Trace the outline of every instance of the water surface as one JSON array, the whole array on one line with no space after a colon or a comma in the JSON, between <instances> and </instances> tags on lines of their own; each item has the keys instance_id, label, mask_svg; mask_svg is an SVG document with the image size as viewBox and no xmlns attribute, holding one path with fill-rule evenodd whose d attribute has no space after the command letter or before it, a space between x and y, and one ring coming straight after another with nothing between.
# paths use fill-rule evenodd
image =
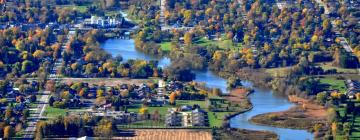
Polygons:
<instances>
[{"instance_id":1,"label":"water surface","mask_svg":"<svg viewBox=\"0 0 360 140\"><path fill-rule=\"evenodd\" d=\"M249 122L249 119L256 115L273 112L283 111L287 110L295 104L290 103L285 97L278 96L272 92L272 90L258 88L254 86L251 82L247 81L243 81L243 85L250 88L254 89L254 94L248 95L253 105L253 109L245 113L237 115L230 120L230 126L234 128L238 128L254 130L265 130L274 132L280 136L280 140L300 140L313 139L313 135L305 130L298 130L294 129L280 128L268 126L262 126L253 124ZM141 59L149 61L150 60L159 60L159 67L165 67L171 64L170 59L166 58L156 58L145 54L136 50L133 40L109 39L102 46L103 49L110 53L114 56L121 55L125 61L131 59ZM210 71L207 70L203 71L195 71L196 77L195 81L200 82L204 82L207 86L212 88L216 87L222 90L222 92L226 92L227 85L226 80L216 75Z\"/></svg>"}]
</instances>

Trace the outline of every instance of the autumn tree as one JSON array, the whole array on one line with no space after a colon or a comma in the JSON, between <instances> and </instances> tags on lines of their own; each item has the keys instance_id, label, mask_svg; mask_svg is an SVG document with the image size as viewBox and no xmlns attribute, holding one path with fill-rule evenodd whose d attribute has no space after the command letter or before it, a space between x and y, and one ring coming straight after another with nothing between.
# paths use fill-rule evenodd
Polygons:
<instances>
[{"instance_id":1,"label":"autumn tree","mask_svg":"<svg viewBox=\"0 0 360 140\"><path fill-rule=\"evenodd\" d=\"M171 105L175 105L176 104L176 100L175 102L176 99L176 95L177 96L175 92L172 92L169 97L169 102Z\"/></svg>"},{"instance_id":2,"label":"autumn tree","mask_svg":"<svg viewBox=\"0 0 360 140\"><path fill-rule=\"evenodd\" d=\"M100 121L94 131L95 135L101 137L111 138L113 134L116 129L112 121L108 119L105 119L105 118L101 120Z\"/></svg>"},{"instance_id":3,"label":"autumn tree","mask_svg":"<svg viewBox=\"0 0 360 140\"><path fill-rule=\"evenodd\" d=\"M15 133L13 128L10 126L6 126L4 129L4 134L3 138L8 139L14 136L14 132Z\"/></svg>"},{"instance_id":4,"label":"autumn tree","mask_svg":"<svg viewBox=\"0 0 360 140\"><path fill-rule=\"evenodd\" d=\"M193 37L192 33L188 32L186 34L185 32L184 39L184 43L189 46L192 44L192 35Z\"/></svg>"}]
</instances>

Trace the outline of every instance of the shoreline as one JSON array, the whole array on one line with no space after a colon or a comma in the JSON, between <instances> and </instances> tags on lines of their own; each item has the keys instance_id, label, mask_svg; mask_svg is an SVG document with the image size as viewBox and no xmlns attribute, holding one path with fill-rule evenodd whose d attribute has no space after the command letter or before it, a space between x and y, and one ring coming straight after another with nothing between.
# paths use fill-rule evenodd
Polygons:
<instances>
[{"instance_id":1,"label":"shoreline","mask_svg":"<svg viewBox=\"0 0 360 140\"><path fill-rule=\"evenodd\" d=\"M254 91L253 89L248 89L248 90L245 96L248 101L248 102L250 105L250 107L245 110L233 113L228 116L227 115L224 119L224 121L228 121L232 118L238 115L249 111L253 109L253 105L249 99L248 97L251 93L252 95Z\"/></svg>"},{"instance_id":2,"label":"shoreline","mask_svg":"<svg viewBox=\"0 0 360 140\"><path fill-rule=\"evenodd\" d=\"M314 134L314 126L321 123L320 136L325 133L326 127L325 129L326 123L326 115L327 117L326 111L324 107L316 104L309 100L298 97L294 95L289 96L288 100L296 105L287 110L278 112L273 112L262 114L257 115L251 118L249 121L254 124L264 126L269 126L273 127L293 129L300 130L305 130ZM295 98L294 100L290 98Z\"/></svg>"}]
</instances>

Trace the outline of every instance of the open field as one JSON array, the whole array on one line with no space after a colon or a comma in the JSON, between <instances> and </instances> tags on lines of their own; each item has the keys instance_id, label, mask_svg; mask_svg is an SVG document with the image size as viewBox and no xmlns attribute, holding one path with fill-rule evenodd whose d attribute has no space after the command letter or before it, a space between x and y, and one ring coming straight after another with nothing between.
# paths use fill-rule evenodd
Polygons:
<instances>
[{"instance_id":1,"label":"open field","mask_svg":"<svg viewBox=\"0 0 360 140\"><path fill-rule=\"evenodd\" d=\"M209 110L207 103L207 101L199 101L181 100L177 100L175 106L169 105L165 105L161 107L145 107L147 108L149 113L151 114L155 112L155 111L159 111L160 116L161 114L161 120L163 121L158 122L153 122L148 120L146 121L140 121L126 126L132 126L136 127L143 126L149 126L149 125L157 127L164 127L164 120L163 122L165 115L167 114L168 108L180 107L184 105L189 105L191 106L195 104L199 105L201 108L208 112L208 116L209 122L210 127L218 127L222 126L223 121L226 115L229 115L237 112L213 112ZM139 112L139 109L143 106L140 104L136 104L136 105L129 107L128 110L130 112Z\"/></svg>"},{"instance_id":2,"label":"open field","mask_svg":"<svg viewBox=\"0 0 360 140\"><path fill-rule=\"evenodd\" d=\"M269 73L271 76L276 77L282 77L287 76L287 74L291 67L282 67L280 68L269 68L265 69L265 72Z\"/></svg>"},{"instance_id":3,"label":"open field","mask_svg":"<svg viewBox=\"0 0 360 140\"><path fill-rule=\"evenodd\" d=\"M320 78L320 82L328 87L326 87L327 89L328 90L339 90L340 93L344 93L346 90L345 81L340 79L338 79L335 77L323 77L325 78Z\"/></svg>"},{"instance_id":4,"label":"open field","mask_svg":"<svg viewBox=\"0 0 360 140\"><path fill-rule=\"evenodd\" d=\"M212 45L219 46L219 48L224 49L234 49L238 47L241 47L239 46L234 44L232 40L227 39L217 40L216 41L207 39L205 38L201 38L192 42L194 43L192 44L196 45L205 46Z\"/></svg>"},{"instance_id":5,"label":"open field","mask_svg":"<svg viewBox=\"0 0 360 140\"><path fill-rule=\"evenodd\" d=\"M129 134L133 136L123 137L117 137L114 139L121 139L140 140L170 140L168 139L177 140L212 140L212 136L209 130L199 130L179 129L137 129L135 130L131 130L128 132L124 132L127 133L131 133Z\"/></svg>"},{"instance_id":6,"label":"open field","mask_svg":"<svg viewBox=\"0 0 360 140\"><path fill-rule=\"evenodd\" d=\"M59 8L70 9L68 10L72 9L76 10L82 13L86 12L87 10L87 6L83 5L85 6L81 6L69 5L64 5L62 6L58 6Z\"/></svg>"},{"instance_id":7,"label":"open field","mask_svg":"<svg viewBox=\"0 0 360 140\"><path fill-rule=\"evenodd\" d=\"M165 51L170 51L171 49L171 42L162 42L160 45L162 50Z\"/></svg>"},{"instance_id":8,"label":"open field","mask_svg":"<svg viewBox=\"0 0 360 140\"><path fill-rule=\"evenodd\" d=\"M91 85L93 84L97 84L98 85L103 84L107 86L116 86L122 84L134 84L138 85L144 83L153 82L157 80L156 78L144 79L139 79L121 78L65 78L61 80L62 83L66 83L71 82L75 83L78 82L82 82L87 83Z\"/></svg>"},{"instance_id":9,"label":"open field","mask_svg":"<svg viewBox=\"0 0 360 140\"><path fill-rule=\"evenodd\" d=\"M317 65L323 68L324 70L335 69L338 71L336 72L343 73L352 74L356 74L358 73L357 69L353 69L341 68L333 66L332 66L330 62L328 63L318 63Z\"/></svg>"},{"instance_id":10,"label":"open field","mask_svg":"<svg viewBox=\"0 0 360 140\"><path fill-rule=\"evenodd\" d=\"M47 117L53 118L54 117L61 116L65 116L67 111L66 109L55 108L50 106L47 106L45 109L44 115Z\"/></svg>"},{"instance_id":11,"label":"open field","mask_svg":"<svg viewBox=\"0 0 360 140\"><path fill-rule=\"evenodd\" d=\"M67 113L74 112L84 112L87 110L85 109L69 109L55 108L50 106L46 106L45 110L44 115L45 116L49 118L54 118L60 116L66 116Z\"/></svg>"}]
</instances>

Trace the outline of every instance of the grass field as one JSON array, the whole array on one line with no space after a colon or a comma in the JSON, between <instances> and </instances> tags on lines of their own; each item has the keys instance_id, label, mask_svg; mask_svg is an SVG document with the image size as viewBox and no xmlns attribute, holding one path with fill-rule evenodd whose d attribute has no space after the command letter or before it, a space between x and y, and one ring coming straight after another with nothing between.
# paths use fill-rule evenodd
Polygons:
<instances>
[{"instance_id":1,"label":"grass field","mask_svg":"<svg viewBox=\"0 0 360 140\"><path fill-rule=\"evenodd\" d=\"M352 74L356 73L354 74L358 73L357 69L352 69L342 68L336 67L331 65L331 63L318 63L317 65L323 68L323 70L336 69L337 71L337 72L341 73Z\"/></svg>"},{"instance_id":2,"label":"grass field","mask_svg":"<svg viewBox=\"0 0 360 140\"><path fill-rule=\"evenodd\" d=\"M224 49L233 49L241 47L237 45L236 45L231 41L233 40L225 39L220 40L214 41L216 40L211 40L204 38L200 38L200 39L193 41L193 44L197 45L204 46L212 45L219 46L219 48Z\"/></svg>"},{"instance_id":3,"label":"grass field","mask_svg":"<svg viewBox=\"0 0 360 140\"><path fill-rule=\"evenodd\" d=\"M65 113L69 110L65 109L55 108L50 106L46 106L45 111L44 113L46 117L48 117L53 118L59 116L63 116L67 114Z\"/></svg>"},{"instance_id":4,"label":"grass field","mask_svg":"<svg viewBox=\"0 0 360 140\"><path fill-rule=\"evenodd\" d=\"M324 84L328 85L327 89L330 90L338 90L341 92L339 93L344 93L346 90L346 88L344 80L340 80L335 78L337 77L326 76L328 77L321 78L320 81L323 85Z\"/></svg>"},{"instance_id":5,"label":"grass field","mask_svg":"<svg viewBox=\"0 0 360 140\"><path fill-rule=\"evenodd\" d=\"M269 68L264 71L270 74L274 77L282 77L287 76L288 71L287 73L287 71L292 67L282 67L278 68Z\"/></svg>"},{"instance_id":6,"label":"grass field","mask_svg":"<svg viewBox=\"0 0 360 140\"><path fill-rule=\"evenodd\" d=\"M64 116L68 114L66 113L80 112L84 112L88 109L83 108L75 109L67 109L55 108L50 106L46 106L44 113L45 116L51 118L52 118L60 116Z\"/></svg>"},{"instance_id":7,"label":"grass field","mask_svg":"<svg viewBox=\"0 0 360 140\"><path fill-rule=\"evenodd\" d=\"M195 101L181 100L177 100L175 106L167 105L160 107L147 107L149 113L151 114L155 112L157 110L162 117L163 120L166 114L167 114L168 108L180 107L181 106L185 105L189 105L191 106L195 104L199 105L201 108L208 112L208 116L210 127L217 126L221 126L223 122L224 118L224 116L235 112L213 112L209 111L206 101ZM141 121L136 123L130 124L132 125L141 126L145 126L151 124L151 123L154 124L154 122L145 121ZM138 104L129 108L128 109L129 112L138 112L142 105ZM164 126L164 122L160 122L160 123L155 122L155 124L157 124L161 126Z\"/></svg>"},{"instance_id":8,"label":"grass field","mask_svg":"<svg viewBox=\"0 0 360 140\"><path fill-rule=\"evenodd\" d=\"M87 6L82 6L68 5L62 5L64 6L59 6L60 8L73 9L78 11L82 13L85 13L87 10Z\"/></svg>"},{"instance_id":9,"label":"grass field","mask_svg":"<svg viewBox=\"0 0 360 140\"><path fill-rule=\"evenodd\" d=\"M160 45L162 50L165 51L170 51L171 49L171 42L162 42Z\"/></svg>"}]
</instances>

